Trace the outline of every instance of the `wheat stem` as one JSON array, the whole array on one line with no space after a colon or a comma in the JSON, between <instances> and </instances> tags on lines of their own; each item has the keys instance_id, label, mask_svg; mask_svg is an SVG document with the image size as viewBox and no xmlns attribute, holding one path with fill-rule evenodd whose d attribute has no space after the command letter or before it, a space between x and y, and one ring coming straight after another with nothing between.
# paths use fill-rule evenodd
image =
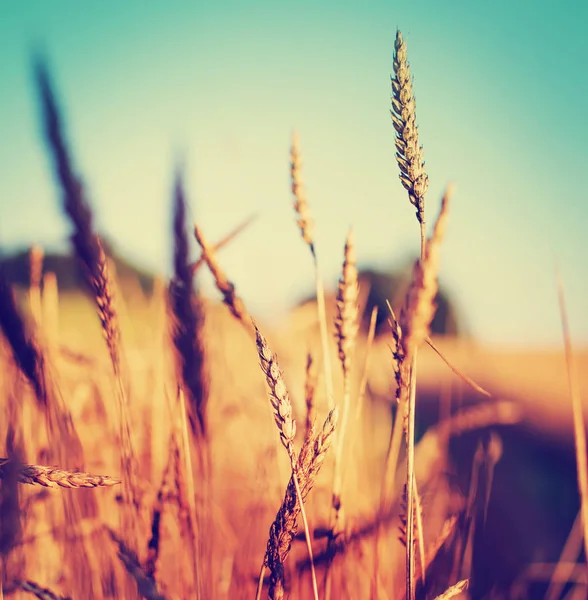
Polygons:
<instances>
[{"instance_id":1,"label":"wheat stem","mask_svg":"<svg viewBox=\"0 0 588 600\"><path fill-rule=\"evenodd\" d=\"M576 451L578 485L580 494L583 529L584 533L584 546L587 562L588 560L588 464L586 434L578 379L572 345L565 300L563 284L558 270L556 269L557 286L564 343L569 391L571 399L573 412L574 435Z\"/></svg>"}]
</instances>

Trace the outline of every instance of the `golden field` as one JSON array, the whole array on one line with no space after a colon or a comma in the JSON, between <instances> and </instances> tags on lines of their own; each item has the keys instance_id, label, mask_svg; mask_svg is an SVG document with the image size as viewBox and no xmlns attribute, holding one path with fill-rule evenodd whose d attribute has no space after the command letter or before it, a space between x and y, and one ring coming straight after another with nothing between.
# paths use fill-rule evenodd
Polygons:
<instances>
[{"instance_id":1,"label":"golden field","mask_svg":"<svg viewBox=\"0 0 588 600\"><path fill-rule=\"evenodd\" d=\"M412 81L401 34L395 44L392 111L401 181L411 202L397 209L416 210L421 232L421 252L400 302L386 316L390 325L376 331L366 325L375 314L357 269L353 234L342 249L340 282L322 282L315 251L310 206L304 190L299 143L293 139L291 166L294 218L316 267L316 298L294 309L279 326L270 326L249 312L222 267L221 251L187 220L182 173L178 172L173 196L174 270L171 280L157 279L148 293L131 274L118 278L114 263L105 253L62 131L61 118L47 72L41 64L37 74L46 135L63 201L63 210L72 225L72 245L86 283L84 291L62 290L38 247L30 251L29 286L16 289L3 274L0 289L1 355L0 396L3 402L0 516L3 594L16 598L257 598L393 599L400 598L578 598L586 596L585 544L579 498L588 500L584 425L587 415L578 399L588 394L588 351L501 350L461 336L436 334L431 330L440 291L437 282L445 221L450 218L451 188L445 194L439 216L428 215L429 232L424 225L427 178L418 139ZM223 300L200 297L194 278L202 268L210 270ZM189 253L194 236L200 254Z\"/></svg>"}]
</instances>

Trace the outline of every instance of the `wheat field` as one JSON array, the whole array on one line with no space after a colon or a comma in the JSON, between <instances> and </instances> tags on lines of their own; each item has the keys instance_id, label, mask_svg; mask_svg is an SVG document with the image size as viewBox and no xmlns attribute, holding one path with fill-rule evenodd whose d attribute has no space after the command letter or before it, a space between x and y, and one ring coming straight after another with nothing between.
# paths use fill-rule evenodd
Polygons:
<instances>
[{"instance_id":1,"label":"wheat field","mask_svg":"<svg viewBox=\"0 0 588 600\"><path fill-rule=\"evenodd\" d=\"M394 42L391 112L399 178L408 200L394 210L415 212L414 234L422 246L402 298L387 307L372 307L356 263L361 253L351 229L341 249L340 281L323 281L315 242L311 199L304 185L303 142L294 134L291 149L292 220L314 266L316 295L275 328L250 312L222 265L222 247L239 243L240 226L223 240L213 240L187 217L188 191L179 167L169 205L173 218L173 277L156 279L148 292L131 276L121 277L97 230L48 71L41 61L35 68L43 129L62 203L62 210L71 227L71 249L85 283L83 291L61 291L56 274L47 268L43 248L30 249L27 287L12 286L4 272L0 279L2 439L0 517L2 596L18 598L276 599L586 598L585 534L588 488L582 395L588 391L588 353L567 347L568 352L503 352L455 335L433 335L446 224L450 221L454 190L449 183L442 199L430 199L406 44L399 31ZM552 461L561 476L560 493L568 498L569 512L559 515L537 498L524 448L538 461ZM199 293L198 279L203 269L212 273L219 295L208 299Z\"/></svg>"}]
</instances>

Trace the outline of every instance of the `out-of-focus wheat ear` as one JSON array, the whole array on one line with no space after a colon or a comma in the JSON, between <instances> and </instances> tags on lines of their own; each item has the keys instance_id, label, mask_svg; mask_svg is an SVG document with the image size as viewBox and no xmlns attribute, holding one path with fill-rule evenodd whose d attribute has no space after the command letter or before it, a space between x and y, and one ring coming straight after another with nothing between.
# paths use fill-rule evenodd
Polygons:
<instances>
[{"instance_id":1,"label":"out-of-focus wheat ear","mask_svg":"<svg viewBox=\"0 0 588 600\"><path fill-rule=\"evenodd\" d=\"M328 407L331 411L334 407L333 380L332 376L328 329L326 313L326 306L323 283L321 278L318 260L314 240L314 227L310 212L306 191L304 187L302 172L302 162L299 144L298 132L294 132L292 140L291 153L291 188L294 199L294 207L298 217L297 222L304 240L307 244L313 256L316 291L317 310L321 339L326 398Z\"/></svg>"},{"instance_id":2,"label":"out-of-focus wheat ear","mask_svg":"<svg viewBox=\"0 0 588 600\"><path fill-rule=\"evenodd\" d=\"M402 342L405 360L410 364L417 349L426 339L435 313L436 307L434 300L438 290L437 276L440 264L440 251L445 232L448 216L449 205L454 189L453 184L447 187L443 197L440 211L430 238L426 241L425 258L416 262L413 272L413 278L401 316Z\"/></svg>"},{"instance_id":3,"label":"out-of-focus wheat ear","mask_svg":"<svg viewBox=\"0 0 588 600\"><path fill-rule=\"evenodd\" d=\"M122 381L120 347L120 331L113 298L114 285L110 280L107 260L99 239L94 229L92 213L86 200L82 183L75 172L66 141L57 103L46 67L41 61L35 64L35 72L40 98L43 122L48 148L52 156L56 179L61 189L62 205L73 226L71 240L77 257L83 268L85 278L94 296L117 384L117 396L121 444L121 466L123 474L123 494L126 499L124 512L126 523L125 529L130 537L132 546L136 547L134 536L136 520L132 512L133 506L137 504L137 491L134 479L137 471L132 444L125 387Z\"/></svg>"},{"instance_id":4,"label":"out-of-focus wheat ear","mask_svg":"<svg viewBox=\"0 0 588 600\"><path fill-rule=\"evenodd\" d=\"M216 286L223 296L223 300L233 315L242 323L249 333L254 334L253 330L251 326L251 321L243 300L237 295L234 284L230 282L223 270L216 259L214 250L205 237L200 227L195 222L194 227L194 234L202 252L202 257L206 263L215 281Z\"/></svg>"},{"instance_id":5,"label":"out-of-focus wheat ear","mask_svg":"<svg viewBox=\"0 0 588 600\"><path fill-rule=\"evenodd\" d=\"M341 422L338 432L335 450L332 496L331 533L329 540L331 546L335 540L344 529L341 494L342 482L342 461L349 410L351 387L351 370L359 319L358 296L359 296L358 275L356 264L354 236L351 229L348 234L345 246L342 274L339 280L336 307L335 329L338 349L344 380L344 390L342 406ZM330 569L328 569L327 584L327 590L330 590Z\"/></svg>"},{"instance_id":6,"label":"out-of-focus wheat ear","mask_svg":"<svg viewBox=\"0 0 588 600\"><path fill-rule=\"evenodd\" d=\"M37 583L31 580L14 580L13 585L30 594L41 600L72 600L71 596L65 596L58 594L47 588L42 587Z\"/></svg>"},{"instance_id":7,"label":"out-of-focus wheat ear","mask_svg":"<svg viewBox=\"0 0 588 600\"><path fill-rule=\"evenodd\" d=\"M313 236L314 228L303 180L301 168L302 162L299 145L299 137L296 131L292 135L291 156L291 163L290 167L292 192L294 199L294 208L298 216L297 222L303 239L308 245L313 256L315 256L315 249Z\"/></svg>"},{"instance_id":8,"label":"out-of-focus wheat ear","mask_svg":"<svg viewBox=\"0 0 588 600\"><path fill-rule=\"evenodd\" d=\"M111 538L117 546L118 554L119 558L129 573L133 578L137 585L137 589L140 595L147 600L165 600L165 598L158 590L155 581L147 575L141 566L136 553L125 544L112 530L108 529Z\"/></svg>"},{"instance_id":9,"label":"out-of-focus wheat ear","mask_svg":"<svg viewBox=\"0 0 588 600\"><path fill-rule=\"evenodd\" d=\"M400 171L400 180L408 193L410 201L417 209L416 215L419 223L424 224L425 214L424 200L428 187L428 178L424 165L423 150L419 143L416 119L416 105L412 85L412 78L409 64L407 60L407 48L401 32L397 31L394 50L393 69L394 75L391 79L392 93L391 100L392 104L391 115L396 134L396 156Z\"/></svg>"},{"instance_id":10,"label":"out-of-focus wheat ear","mask_svg":"<svg viewBox=\"0 0 588 600\"><path fill-rule=\"evenodd\" d=\"M67 144L57 102L46 66L39 60L35 65L35 74L40 97L44 131L49 150L53 159L53 165L56 179L61 188L62 204L63 208L73 225L71 240L77 256L88 272L86 276L91 279L93 269L100 264L100 257L101 249L97 241L94 230L92 213L85 199L83 186L74 169Z\"/></svg>"},{"instance_id":11,"label":"out-of-focus wheat ear","mask_svg":"<svg viewBox=\"0 0 588 600\"><path fill-rule=\"evenodd\" d=\"M75 172L66 141L57 103L46 67L40 62L36 63L36 75L40 96L46 140L51 154L56 178L61 188L62 205L73 226L71 240L77 257L83 268L85 278L93 294L115 373L120 371L119 341L120 333L113 301L113 285L110 281L106 257L99 239L94 229L92 213L85 197L82 183Z\"/></svg>"},{"instance_id":12,"label":"out-of-focus wheat ear","mask_svg":"<svg viewBox=\"0 0 588 600\"><path fill-rule=\"evenodd\" d=\"M24 321L18 309L13 291L2 270L0 270L0 324L3 334L11 349L15 362L32 386L38 401L45 408L47 404L46 389L44 378L44 359L40 349L32 337L28 335Z\"/></svg>"},{"instance_id":13,"label":"out-of-focus wheat ear","mask_svg":"<svg viewBox=\"0 0 588 600\"><path fill-rule=\"evenodd\" d=\"M219 241L214 244L213 249L215 253L222 249L235 239L257 219L258 214L253 214L238 225ZM194 274L196 274L200 267L204 265L205 261L202 256L195 262L191 264L191 268Z\"/></svg>"},{"instance_id":14,"label":"out-of-focus wheat ear","mask_svg":"<svg viewBox=\"0 0 588 600\"><path fill-rule=\"evenodd\" d=\"M189 253L189 240L186 217L186 202L181 172L177 172L174 190L173 225L174 249L174 274L170 286L170 302L173 319L173 342L175 347L179 374L187 396L188 419L192 434L197 438L205 438L207 434L207 423L206 410L208 399L208 384L205 372L205 352L203 338L203 329L204 315L200 300L195 296L193 271L190 266Z\"/></svg>"}]
</instances>

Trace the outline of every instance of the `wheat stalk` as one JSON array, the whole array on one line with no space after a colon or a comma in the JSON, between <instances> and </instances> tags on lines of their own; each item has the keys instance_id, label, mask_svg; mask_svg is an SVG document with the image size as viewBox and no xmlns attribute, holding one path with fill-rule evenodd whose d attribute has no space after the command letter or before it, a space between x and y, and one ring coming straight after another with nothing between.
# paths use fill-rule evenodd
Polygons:
<instances>
[{"instance_id":1,"label":"wheat stalk","mask_svg":"<svg viewBox=\"0 0 588 600\"><path fill-rule=\"evenodd\" d=\"M588 560L588 465L586 433L582 403L568 320L563 284L558 270L556 268L556 279L565 351L565 355L569 392L571 400L573 413L574 436L576 455L578 487L580 495L582 519L584 538L585 560Z\"/></svg>"},{"instance_id":2,"label":"wheat stalk","mask_svg":"<svg viewBox=\"0 0 588 600\"><path fill-rule=\"evenodd\" d=\"M438 291L437 275L440 261L440 248L445 230L450 199L453 193L453 187L449 186L444 194L440 211L434 226L433 232L426 244L423 257L415 263L412 281L401 316L402 326L403 364L401 368L402 386L400 390L401 406L404 410L404 425L407 447L407 481L408 485L407 518L407 600L414 600L414 557L413 553L414 527L413 516L417 493L414 472L414 444L417 350L428 336L430 327L436 308L434 300Z\"/></svg>"},{"instance_id":3,"label":"wheat stalk","mask_svg":"<svg viewBox=\"0 0 588 600\"><path fill-rule=\"evenodd\" d=\"M333 382L326 313L326 304L323 285L314 240L313 228L314 228L302 175L302 161L299 146L299 137L295 131L292 138L290 171L291 177L291 188L294 199L294 208L298 216L297 222L303 239L309 248L313 259L315 279L318 317L320 331L325 377L325 388L327 399L327 404L331 411L334 407Z\"/></svg>"}]
</instances>

